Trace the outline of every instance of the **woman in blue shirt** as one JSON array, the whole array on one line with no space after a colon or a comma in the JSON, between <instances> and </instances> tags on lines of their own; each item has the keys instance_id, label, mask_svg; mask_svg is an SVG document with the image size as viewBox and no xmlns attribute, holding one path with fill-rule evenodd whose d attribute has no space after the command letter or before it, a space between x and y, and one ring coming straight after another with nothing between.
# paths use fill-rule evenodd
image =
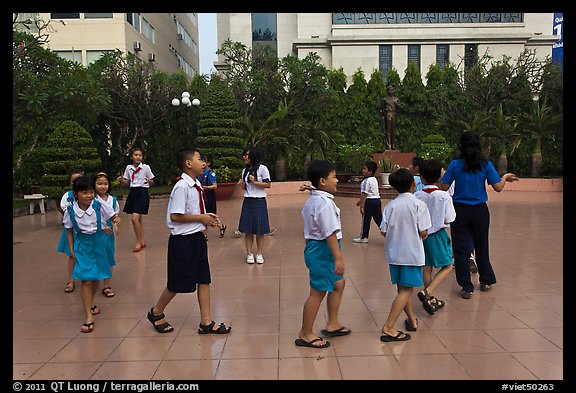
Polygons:
<instances>
[{"instance_id":1,"label":"woman in blue shirt","mask_svg":"<svg viewBox=\"0 0 576 393\"><path fill-rule=\"evenodd\" d=\"M455 180L455 187L453 197L453 202L456 213L456 219L451 225L451 234L454 253L457 283L461 286L461 297L469 300L474 292L474 288L470 275L470 244L474 244L481 291L488 291L496 281L495 274L489 259L489 233L490 215L487 203L486 181L497 192L501 192L506 183L519 180L513 173L507 173L500 177L491 162L482 155L479 135L475 132L468 131L461 134L459 147L460 151L460 157L452 161L441 179L440 188L446 191Z\"/></svg>"}]
</instances>

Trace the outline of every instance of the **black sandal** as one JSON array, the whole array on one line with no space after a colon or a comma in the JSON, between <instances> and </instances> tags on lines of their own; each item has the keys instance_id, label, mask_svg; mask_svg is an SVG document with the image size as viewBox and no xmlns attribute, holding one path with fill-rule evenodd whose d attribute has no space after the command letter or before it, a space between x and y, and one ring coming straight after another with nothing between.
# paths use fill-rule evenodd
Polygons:
<instances>
[{"instance_id":1,"label":"black sandal","mask_svg":"<svg viewBox=\"0 0 576 393\"><path fill-rule=\"evenodd\" d=\"M432 304L435 309L435 311L442 309L445 305L445 303L444 301L434 297L435 296L430 296L430 300L436 302L432 302Z\"/></svg>"},{"instance_id":2,"label":"black sandal","mask_svg":"<svg viewBox=\"0 0 576 393\"><path fill-rule=\"evenodd\" d=\"M154 323L166 317L165 316L164 314L157 315L154 315L153 310L153 306L150 311L146 314L148 319L153 325L155 329L158 333L168 333L174 331L174 329L168 322L158 325ZM170 328L167 330L165 329Z\"/></svg>"},{"instance_id":3,"label":"black sandal","mask_svg":"<svg viewBox=\"0 0 576 393\"><path fill-rule=\"evenodd\" d=\"M231 327L226 327L224 323L220 323L220 324L217 329L214 330L213 328L215 324L215 321L213 321L209 324L204 326L201 322L199 325L198 333L201 334L210 334L208 333L217 334L226 334L230 333L231 329Z\"/></svg>"},{"instance_id":4,"label":"black sandal","mask_svg":"<svg viewBox=\"0 0 576 393\"><path fill-rule=\"evenodd\" d=\"M417 295L423 306L426 312L431 315L435 315L434 314L436 310L436 307L430 302L431 298L426 289L417 293Z\"/></svg>"},{"instance_id":5,"label":"black sandal","mask_svg":"<svg viewBox=\"0 0 576 393\"><path fill-rule=\"evenodd\" d=\"M227 225L223 225L221 229L220 228L220 233L219 237L222 238L224 237L225 232L227 228Z\"/></svg>"}]
</instances>

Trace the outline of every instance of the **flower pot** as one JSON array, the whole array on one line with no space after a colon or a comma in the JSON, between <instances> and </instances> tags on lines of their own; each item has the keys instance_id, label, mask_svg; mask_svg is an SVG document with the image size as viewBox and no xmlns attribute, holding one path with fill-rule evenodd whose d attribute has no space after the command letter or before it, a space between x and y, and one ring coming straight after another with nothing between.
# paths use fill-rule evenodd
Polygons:
<instances>
[{"instance_id":1,"label":"flower pot","mask_svg":"<svg viewBox=\"0 0 576 393\"><path fill-rule=\"evenodd\" d=\"M217 201L226 200L232 198L235 192L239 187L236 182L230 182L226 183L217 183L216 194L216 199Z\"/></svg>"},{"instance_id":2,"label":"flower pot","mask_svg":"<svg viewBox=\"0 0 576 393\"><path fill-rule=\"evenodd\" d=\"M383 173L380 173L381 178L381 182L383 186L389 186L389 177L390 173L385 172L381 172Z\"/></svg>"}]
</instances>

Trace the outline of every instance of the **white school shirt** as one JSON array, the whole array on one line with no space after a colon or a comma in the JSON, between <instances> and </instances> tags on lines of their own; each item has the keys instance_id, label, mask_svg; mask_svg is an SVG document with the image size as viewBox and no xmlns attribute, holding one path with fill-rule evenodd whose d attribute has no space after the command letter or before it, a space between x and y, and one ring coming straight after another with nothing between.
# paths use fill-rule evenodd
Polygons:
<instances>
[{"instance_id":1,"label":"white school shirt","mask_svg":"<svg viewBox=\"0 0 576 393\"><path fill-rule=\"evenodd\" d=\"M361 193L366 193L367 195L366 199L380 199L379 188L377 179L373 175L362 180L360 187L361 189Z\"/></svg>"},{"instance_id":2,"label":"white school shirt","mask_svg":"<svg viewBox=\"0 0 576 393\"><path fill-rule=\"evenodd\" d=\"M99 195L96 195L96 199L102 204L106 204L107 205L117 214L119 213L119 203L117 199L116 201L116 205L114 208L113 203L113 197L110 195L108 195L108 199L106 200L102 199Z\"/></svg>"},{"instance_id":3,"label":"white school shirt","mask_svg":"<svg viewBox=\"0 0 576 393\"><path fill-rule=\"evenodd\" d=\"M145 178L152 179L154 178L154 176L149 165L142 163L140 163L138 167L142 168L136 173L134 177L134 181L132 181L132 173L138 168L131 164L127 165L122 177L130 182L130 187L141 187L148 188L151 186L147 183L144 183Z\"/></svg>"},{"instance_id":4,"label":"white school shirt","mask_svg":"<svg viewBox=\"0 0 576 393\"><path fill-rule=\"evenodd\" d=\"M427 206L430 214L432 226L428 231L429 235L438 231L441 229L450 227L450 223L454 221L456 217L456 213L453 205L452 198L446 191L440 190L436 185L425 185L423 189L414 193L415 197L424 202ZM435 190L429 193L423 190L431 190L429 189Z\"/></svg>"},{"instance_id":5,"label":"white school shirt","mask_svg":"<svg viewBox=\"0 0 576 393\"><path fill-rule=\"evenodd\" d=\"M73 209L78 227L81 233L90 235L97 231L97 216L91 204L86 211L79 208L77 202L74 202ZM116 214L108 204L101 204L100 212L101 214L101 225L103 230L106 226L106 221ZM67 208L64 210L63 223L66 229L73 228L73 223Z\"/></svg>"},{"instance_id":6,"label":"white school shirt","mask_svg":"<svg viewBox=\"0 0 576 393\"><path fill-rule=\"evenodd\" d=\"M425 230L431 228L431 219L426 204L418 199L410 192L401 193L386 205L383 212L383 218L380 227L381 232L386 234L385 241L385 256L388 264L411 266L423 266L425 263L425 258L423 242L419 235L419 231Z\"/></svg>"},{"instance_id":7,"label":"white school shirt","mask_svg":"<svg viewBox=\"0 0 576 393\"><path fill-rule=\"evenodd\" d=\"M334 196L327 192L315 189L311 189L311 193L302 210L302 214L304 222L304 238L312 240L323 240L336 232L336 238L341 240L342 236L340 214L340 210L334 202Z\"/></svg>"},{"instance_id":8,"label":"white school shirt","mask_svg":"<svg viewBox=\"0 0 576 393\"><path fill-rule=\"evenodd\" d=\"M255 197L259 198L262 197L266 197L266 189L262 187L252 185L252 182L249 183L245 181L246 189L244 192L244 197ZM270 174L268 169L264 164L260 164L255 177L258 182L271 182L270 178ZM243 177L241 178L244 180L245 171L249 171L246 167L242 172Z\"/></svg>"},{"instance_id":9,"label":"white school shirt","mask_svg":"<svg viewBox=\"0 0 576 393\"><path fill-rule=\"evenodd\" d=\"M167 212L166 222L170 230L172 235L187 235L206 230L206 225L199 222L189 222L185 223L179 222L175 222L170 219L170 214L173 213L195 215L201 215L199 192L194 186L195 183L202 188L201 184L198 179L194 179L185 173L183 173L180 180L174 186L171 192Z\"/></svg>"},{"instance_id":10,"label":"white school shirt","mask_svg":"<svg viewBox=\"0 0 576 393\"><path fill-rule=\"evenodd\" d=\"M63 211L65 211L68 206L74 203L72 202L68 202L68 190L62 197L60 202L60 206Z\"/></svg>"}]
</instances>

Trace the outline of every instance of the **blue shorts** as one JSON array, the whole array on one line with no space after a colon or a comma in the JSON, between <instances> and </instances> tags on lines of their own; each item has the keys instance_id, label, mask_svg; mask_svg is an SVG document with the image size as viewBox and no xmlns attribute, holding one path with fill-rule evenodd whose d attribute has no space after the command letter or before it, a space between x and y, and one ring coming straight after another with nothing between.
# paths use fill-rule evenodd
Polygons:
<instances>
[{"instance_id":1,"label":"blue shorts","mask_svg":"<svg viewBox=\"0 0 576 393\"><path fill-rule=\"evenodd\" d=\"M437 268L452 265L452 250L451 241L444 227L442 229L429 235L423 242L425 254L425 266L430 266Z\"/></svg>"},{"instance_id":2,"label":"blue shorts","mask_svg":"<svg viewBox=\"0 0 576 393\"><path fill-rule=\"evenodd\" d=\"M422 266L416 266L396 265L390 264L389 267L392 284L397 284L406 287L419 287L423 286Z\"/></svg>"},{"instance_id":3,"label":"blue shorts","mask_svg":"<svg viewBox=\"0 0 576 393\"><path fill-rule=\"evenodd\" d=\"M309 270L310 284L311 288L321 291L333 291L336 282L345 278L342 276L337 276L335 272L334 257L326 240L315 240L307 239L304 254L304 259ZM339 248L341 249L340 239L338 241Z\"/></svg>"}]
</instances>

